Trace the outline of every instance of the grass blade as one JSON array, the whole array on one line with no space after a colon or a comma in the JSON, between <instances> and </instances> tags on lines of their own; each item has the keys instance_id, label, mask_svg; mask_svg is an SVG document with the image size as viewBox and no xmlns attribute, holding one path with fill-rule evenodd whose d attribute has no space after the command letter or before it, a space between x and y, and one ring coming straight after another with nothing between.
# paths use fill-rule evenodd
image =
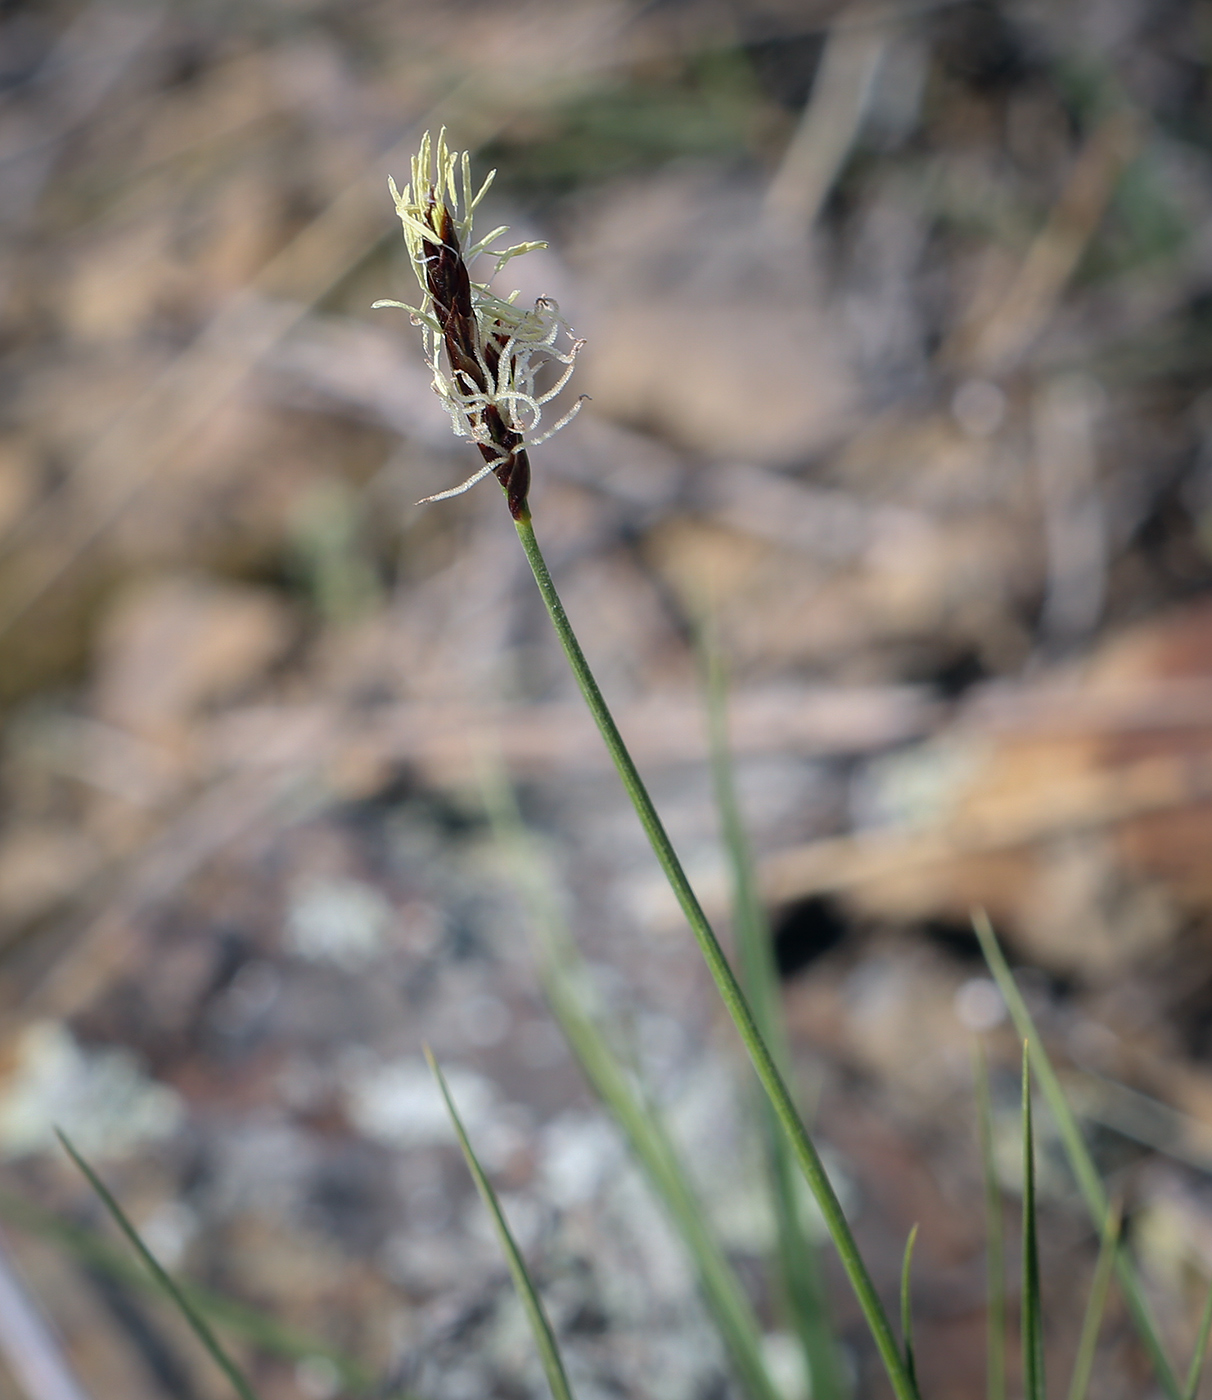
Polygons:
<instances>
[{"instance_id":1,"label":"grass blade","mask_svg":"<svg viewBox=\"0 0 1212 1400\"><path fill-rule=\"evenodd\" d=\"M912 1333L912 1315L910 1281L912 1257L919 1226L915 1223L909 1234L903 1258L901 1277L901 1313L902 1341L904 1352L906 1369L916 1392L917 1384L915 1358Z\"/></svg>"},{"instance_id":2,"label":"grass blade","mask_svg":"<svg viewBox=\"0 0 1212 1400\"><path fill-rule=\"evenodd\" d=\"M1072 1170L1096 1230L1104 1231L1109 1214L1109 1201L1073 1113L986 915L980 910L973 915L973 925L987 963L999 987L1018 1032L1029 1047L1031 1067L1047 1101ZM1176 1375L1167 1357L1142 1292L1130 1256L1121 1237L1116 1253L1116 1274L1135 1327L1150 1356L1157 1378L1169 1400L1185 1400Z\"/></svg>"},{"instance_id":3,"label":"grass blade","mask_svg":"<svg viewBox=\"0 0 1212 1400\"><path fill-rule=\"evenodd\" d=\"M771 931L758 889L752 852L740 808L729 746L725 679L717 654L707 652L705 662L707 703L712 775L724 846L728 857L733 890L733 909L738 960L753 1016L782 1072L786 1072L791 1057L781 1010Z\"/></svg>"},{"instance_id":4,"label":"grass blade","mask_svg":"<svg viewBox=\"0 0 1212 1400\"><path fill-rule=\"evenodd\" d=\"M222 1370L242 1400L257 1400L256 1394L241 1371L218 1341L208 1324L184 1292L154 1257L109 1190L61 1129L55 1129L60 1142L144 1264L158 1287L173 1303L218 1367Z\"/></svg>"},{"instance_id":5,"label":"grass blade","mask_svg":"<svg viewBox=\"0 0 1212 1400\"><path fill-rule=\"evenodd\" d=\"M477 1188L492 1218L514 1283L522 1302L554 1400L572 1400L572 1394L553 1330L492 1186L477 1159L440 1068L427 1046L425 1054L444 1100L465 1159Z\"/></svg>"},{"instance_id":6,"label":"grass blade","mask_svg":"<svg viewBox=\"0 0 1212 1400\"><path fill-rule=\"evenodd\" d=\"M550 956L544 961L543 981L551 1007L588 1080L623 1131L633 1153L666 1210L693 1261L702 1291L744 1393L754 1400L780 1400L780 1394L768 1372L762 1349L760 1325L733 1269L709 1225L680 1156L656 1110L635 1087L594 1019L586 1012L575 989L576 975L565 957L558 962Z\"/></svg>"},{"instance_id":7,"label":"grass blade","mask_svg":"<svg viewBox=\"0 0 1212 1400\"><path fill-rule=\"evenodd\" d=\"M825 1168L773 1056L754 1019L748 1001L693 888L584 655L550 575L527 511L514 519L518 537L571 670L652 849L689 926L721 1000L733 1022L790 1145L797 1166L813 1194L876 1347L897 1400L916 1400L892 1326Z\"/></svg>"},{"instance_id":8,"label":"grass blade","mask_svg":"<svg viewBox=\"0 0 1212 1400\"><path fill-rule=\"evenodd\" d=\"M1089 1299L1084 1317L1067 1400L1085 1400L1092 1371L1098 1337L1104 1313L1114 1266L1122 1219L1120 1210L1117 1205L1112 1210L1103 1233Z\"/></svg>"},{"instance_id":9,"label":"grass blade","mask_svg":"<svg viewBox=\"0 0 1212 1400\"><path fill-rule=\"evenodd\" d=\"M984 1183L987 1242L987 1400L1006 1400L1006 1314L1004 1248L1004 1215L1001 1189L994 1156L992 1103L987 1062L980 1041L975 1044L974 1063L978 1125Z\"/></svg>"},{"instance_id":10,"label":"grass blade","mask_svg":"<svg viewBox=\"0 0 1212 1400\"><path fill-rule=\"evenodd\" d=\"M578 989L584 982L584 967L542 873L507 786L498 781L485 782L487 806L498 838L510 853L510 868L529 907L535 925L540 976L549 1004L585 1076L625 1136L632 1153L691 1257L705 1302L711 1312L741 1388L751 1400L782 1400L765 1363L761 1327L735 1272L707 1220L689 1174L658 1110L646 1097L589 1011Z\"/></svg>"},{"instance_id":11,"label":"grass blade","mask_svg":"<svg viewBox=\"0 0 1212 1400\"><path fill-rule=\"evenodd\" d=\"M803 1181L778 1120L770 1113L769 1134L771 1145L772 1198L777 1216L779 1265L791 1324L807 1362L811 1396L816 1400L846 1400L851 1391L828 1307L827 1293L818 1244L804 1225L800 1204Z\"/></svg>"},{"instance_id":12,"label":"grass blade","mask_svg":"<svg viewBox=\"0 0 1212 1400\"><path fill-rule=\"evenodd\" d=\"M1035 1184L1035 1161L1029 1049L1024 1042L1022 1073L1023 1192L1022 1199L1023 1234L1021 1328L1023 1353L1023 1387L1025 1400L1045 1400L1045 1387Z\"/></svg>"},{"instance_id":13,"label":"grass blade","mask_svg":"<svg viewBox=\"0 0 1212 1400\"><path fill-rule=\"evenodd\" d=\"M1210 1285L1202 1317L1196 1345L1184 1392L1185 1400L1195 1400L1199 1389L1208 1344L1209 1334L1212 1329L1212 1285Z\"/></svg>"},{"instance_id":14,"label":"grass blade","mask_svg":"<svg viewBox=\"0 0 1212 1400\"><path fill-rule=\"evenodd\" d=\"M178 1287L198 1311L220 1328L240 1336L268 1354L295 1361L319 1356L333 1363L345 1387L354 1392L369 1391L376 1383L375 1378L359 1363L323 1341L286 1326L258 1310L190 1282L178 1281ZM55 1215L11 1193L0 1191L0 1215L14 1227L58 1245L87 1267L148 1294L162 1295L163 1289L141 1264L96 1232Z\"/></svg>"},{"instance_id":15,"label":"grass blade","mask_svg":"<svg viewBox=\"0 0 1212 1400\"><path fill-rule=\"evenodd\" d=\"M703 646L712 771L724 845L728 856L733 888L733 920L741 977L757 1026L785 1080L790 1080L791 1060L773 953L773 936L759 891L753 856L738 799L728 737L726 682L717 650ZM813 1400L842 1400L848 1391L827 1306L816 1241L805 1227L799 1205L799 1186L794 1158L768 1099L761 1102L776 1229L779 1265L790 1323L804 1353Z\"/></svg>"}]
</instances>

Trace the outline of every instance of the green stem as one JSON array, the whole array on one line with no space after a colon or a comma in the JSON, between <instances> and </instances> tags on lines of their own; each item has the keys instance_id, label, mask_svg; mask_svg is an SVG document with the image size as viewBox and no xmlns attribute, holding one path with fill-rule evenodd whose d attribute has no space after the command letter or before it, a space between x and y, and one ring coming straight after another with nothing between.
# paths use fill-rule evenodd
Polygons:
<instances>
[{"instance_id":1,"label":"green stem","mask_svg":"<svg viewBox=\"0 0 1212 1400\"><path fill-rule=\"evenodd\" d=\"M760 896L753 857L739 803L729 745L726 695L727 685L718 651L705 643L703 649L712 767L724 844L732 870L735 943L741 983L759 1031L785 1081L790 1078L791 1054L780 1001L771 930ZM766 1139L777 1230L777 1249L788 1317L798 1337L807 1364L813 1400L844 1400L848 1392L829 1315L826 1287L819 1266L819 1251L800 1218L798 1168L771 1104L763 1095L760 1107Z\"/></svg>"},{"instance_id":2,"label":"green stem","mask_svg":"<svg viewBox=\"0 0 1212 1400\"><path fill-rule=\"evenodd\" d=\"M837 1197L774 1060L763 1039L738 982L696 896L589 667L559 597L539 547L528 512L514 521L517 533L571 669L663 871L685 915L721 997L752 1060L757 1076L791 1145L798 1164L818 1204L882 1360L898 1400L916 1400L916 1393L888 1320Z\"/></svg>"},{"instance_id":3,"label":"green stem","mask_svg":"<svg viewBox=\"0 0 1212 1400\"><path fill-rule=\"evenodd\" d=\"M994 1151L992 1103L987 1061L981 1043L977 1040L974 1050L974 1063L979 1136L984 1182L987 1241L987 1304L988 1326L987 1357L987 1400L1006 1400L1006 1310L1004 1254L1004 1219L1001 1188L997 1173Z\"/></svg>"}]
</instances>

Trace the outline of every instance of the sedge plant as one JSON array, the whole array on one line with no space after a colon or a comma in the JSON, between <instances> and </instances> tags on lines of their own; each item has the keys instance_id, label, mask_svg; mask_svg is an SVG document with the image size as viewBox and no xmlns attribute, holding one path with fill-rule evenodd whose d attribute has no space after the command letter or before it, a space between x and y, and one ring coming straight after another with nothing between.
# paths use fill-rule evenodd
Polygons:
<instances>
[{"instance_id":1,"label":"sedge plant","mask_svg":"<svg viewBox=\"0 0 1212 1400\"><path fill-rule=\"evenodd\" d=\"M781 1144L772 1161L793 1165L810 1189L874 1342L896 1400L920 1400L911 1338L908 1287L913 1237L906 1248L902 1294L902 1341L898 1341L831 1182L787 1083L784 1052L769 1010L770 975L751 954L766 933L752 915L756 904L728 772L716 758L717 783L733 864L736 905L748 990L733 970L678 857L575 634L541 550L529 505L531 471L528 452L576 416L579 400L549 428L542 429L543 409L566 387L581 347L550 298L539 298L530 310L518 305L518 293L502 298L490 287L491 277L513 258L543 245L530 242L490 251L504 226L476 241L472 219L493 177L473 191L469 152L451 152L442 132L435 143L426 133L403 192L390 185L420 295L419 303L377 302L405 309L421 330L433 384L457 434L475 444L484 464L470 478L425 500L444 501L493 476L502 490L520 543L564 655L626 792L753 1066ZM1030 1397L1043 1396L1042 1331L1034 1213L1030 1075L1036 1079L1056 1119L1073 1170L1101 1238L1107 1240L1112 1208L987 921L977 919L982 946L1026 1046L1023 1125L1025 1178L1023 1338L1025 1383ZM1113 1246L1116 1274L1167 1400L1185 1400L1191 1386L1181 1386L1160 1342L1129 1256L1120 1241ZM473 281L471 267L484 254L495 263L487 281ZM555 383L541 391L537 380L545 366L555 368ZM993 1381L991 1368L990 1397L1004 1396L1004 1381ZM713 726L719 753L722 724L717 705Z\"/></svg>"},{"instance_id":2,"label":"sedge plant","mask_svg":"<svg viewBox=\"0 0 1212 1400\"><path fill-rule=\"evenodd\" d=\"M434 388L450 416L455 433L475 443L485 465L457 487L427 499L438 500L459 494L492 475L503 491L522 548L570 668L659 863L684 914L718 992L747 1051L796 1164L812 1192L864 1316L897 1400L919 1400L913 1377L829 1177L746 996L695 893L584 654L544 559L529 510L530 465L527 451L563 426L576 411L576 406L547 431L539 432L543 408L568 381L581 345L564 324L553 301L541 298L530 311L519 307L516 295L501 299L486 282L473 282L470 266L505 229L476 241L472 231L473 215L492 177L473 193L468 152L450 152L443 132L435 143L425 136L403 192L390 186L421 295L419 305L379 302L405 308L421 329ZM540 368L553 362L562 368L553 387L540 393L535 379ZM492 254L496 269L537 245L524 243ZM570 343L566 351L558 349L562 337Z\"/></svg>"},{"instance_id":3,"label":"sedge plant","mask_svg":"<svg viewBox=\"0 0 1212 1400\"><path fill-rule=\"evenodd\" d=\"M549 298L526 310L471 278L470 264L486 253L498 269L541 243L488 251L504 227L475 242L471 219L492 178L473 193L468 153L451 153L442 133L435 143L426 135L403 192L390 185L421 292L419 305L379 302L406 309L422 330L433 382L457 433L476 445L484 465L463 483L426 499L446 500L493 476L501 487L523 551L570 668L756 1073L767 1104L770 1179L783 1250L781 1265L786 1302L805 1354L815 1400L832 1400L845 1394L810 1239L798 1219L796 1173L807 1183L858 1302L896 1400L920 1400L909 1287L917 1228L910 1232L902 1260L899 1341L788 1084L789 1059L765 921L728 759L722 683L717 670L709 685L713 770L734 888L734 915L742 977L736 976L691 885L591 671L542 555L529 509L529 449L570 421L580 402L542 432L543 409L566 386L581 346ZM1023 1044L1022 1113L1023 1177L1020 1335L1024 1400L1045 1400L1044 1323L1036 1214L1032 1084L1038 1087L1049 1109L1102 1245L1068 1392L1069 1400L1087 1400L1099 1329L1114 1275L1167 1400L1195 1400L1212 1323L1212 1291L1204 1311L1196 1348L1183 1383L1166 1354L1120 1228L1120 1207L1110 1202L1057 1076L987 917L973 919L982 950ZM778 1400L762 1354L760 1326L726 1256L705 1224L684 1166L659 1114L576 994L576 955L569 938L545 915L544 980L557 1019L588 1077L624 1131L637 1160L684 1240L737 1377L750 1400ZM204 1313L286 1355L321 1348L282 1329L258 1329L255 1319L173 1279L160 1265L95 1172L62 1134L62 1142L141 1261L151 1285L171 1301L242 1400L257 1400L247 1378L217 1338ZM488 1177L481 1167L441 1072L430 1062L476 1186L489 1210L530 1325L554 1400L572 1400L572 1389L550 1321ZM983 1057L977 1053L977 1103L989 1225L989 1400L1006 1400L1006 1319L1001 1198L993 1163L990 1095ZM350 1391L366 1385L358 1367L328 1351ZM545 366L555 368L555 384L541 391L537 378ZM97 1253L91 1241L75 1241L81 1253Z\"/></svg>"}]
</instances>

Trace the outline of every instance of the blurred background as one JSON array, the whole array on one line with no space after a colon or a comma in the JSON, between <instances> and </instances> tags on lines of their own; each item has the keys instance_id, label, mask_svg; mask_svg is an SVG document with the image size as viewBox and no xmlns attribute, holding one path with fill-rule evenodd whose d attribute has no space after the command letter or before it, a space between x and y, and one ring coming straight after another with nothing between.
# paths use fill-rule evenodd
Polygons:
<instances>
[{"instance_id":1,"label":"blurred background","mask_svg":"<svg viewBox=\"0 0 1212 1400\"><path fill-rule=\"evenodd\" d=\"M0 291L4 427L0 442L0 999L0 1259L46 1316L89 1395L204 1400L224 1390L172 1317L38 1228L28 1203L95 1225L100 1210L51 1137L59 1122L104 1173L164 1261L318 1341L243 1351L264 1396L332 1400L347 1384L322 1343L357 1358L371 1384L452 1400L539 1395L542 1382L506 1273L419 1058L432 1043L546 1289L581 1395L703 1400L732 1392L684 1260L574 1068L538 993L522 909L483 816L478 771L498 762L516 786L598 985L702 1169L702 1192L761 1309L771 1228L757 1185L743 1069L687 935L571 686L496 489L417 509L478 465L450 433L405 314L369 304L417 295L385 184L437 126L498 176L481 219L551 246L507 267L503 288L553 295L586 344L572 391L592 395L578 420L533 454L535 523L575 624L691 872L721 918L727 906L693 647L694 619L709 611L731 674L733 742L774 924L803 1091L880 1286L893 1291L906 1231L918 1220L919 1364L932 1396L973 1396L983 1379L983 1235L969 1048L986 1032L1012 1188L1016 1049L967 927L976 903L996 919L1129 1221L1171 1343L1190 1347L1212 1250L1212 8L1195 0L947 0L838 6L791 0L559 0L431 5L417 0L7 0L0 9ZM1067 1368L1095 1246L1045 1123L1040 1126L1050 1351ZM1140 1355L1114 1298L1095 1381L1102 1398L1149 1393ZM869 1343L839 1275L830 1291L859 1394L883 1394ZM31 1384L9 1327L0 1394L51 1400Z\"/></svg>"}]
</instances>

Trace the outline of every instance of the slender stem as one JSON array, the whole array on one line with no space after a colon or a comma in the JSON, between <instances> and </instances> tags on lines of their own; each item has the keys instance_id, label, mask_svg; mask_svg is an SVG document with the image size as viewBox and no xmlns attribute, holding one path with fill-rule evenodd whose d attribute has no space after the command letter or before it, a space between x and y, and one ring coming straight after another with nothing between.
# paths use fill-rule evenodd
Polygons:
<instances>
[{"instance_id":1,"label":"slender stem","mask_svg":"<svg viewBox=\"0 0 1212 1400\"><path fill-rule=\"evenodd\" d=\"M760 1034L740 986L692 888L574 634L539 547L528 512L514 521L517 533L570 666L663 871L685 915L721 997L750 1056L759 1079L790 1142L798 1164L818 1204L878 1350L898 1400L916 1400L916 1393L888 1320L837 1197L772 1056Z\"/></svg>"},{"instance_id":2,"label":"slender stem","mask_svg":"<svg viewBox=\"0 0 1212 1400\"><path fill-rule=\"evenodd\" d=\"M1029 1047L1024 1042L1022 1068L1022 1131L1023 1155L1022 1235L1022 1298L1020 1323L1023 1359L1023 1389L1025 1400L1045 1400L1045 1385L1035 1184L1035 1158Z\"/></svg>"},{"instance_id":3,"label":"slender stem","mask_svg":"<svg viewBox=\"0 0 1212 1400\"><path fill-rule=\"evenodd\" d=\"M901 1281L901 1321L902 1341L907 1371L916 1388L917 1381L912 1325L911 1275L913 1253L919 1227L915 1222L908 1236L903 1258Z\"/></svg>"},{"instance_id":4,"label":"slender stem","mask_svg":"<svg viewBox=\"0 0 1212 1400\"><path fill-rule=\"evenodd\" d=\"M987 1359L987 1400L1006 1400L1006 1314L1004 1248L1005 1231L1001 1189L994 1156L992 1103L987 1062L982 1045L977 1040L974 1051L974 1062L979 1135L984 1181L987 1242L987 1304L988 1326Z\"/></svg>"},{"instance_id":5,"label":"slender stem","mask_svg":"<svg viewBox=\"0 0 1212 1400\"><path fill-rule=\"evenodd\" d=\"M737 959L742 987L759 1030L784 1080L790 1079L791 1054L780 1000L771 929L759 893L753 856L740 807L729 746L725 672L717 649L709 643L702 643L712 766L723 838L733 876L733 919ZM777 1249L788 1316L801 1345L808 1369L813 1400L845 1400L849 1389L842 1370L830 1317L817 1246L800 1218L798 1168L772 1105L763 1093L760 1105L777 1225Z\"/></svg>"}]
</instances>

